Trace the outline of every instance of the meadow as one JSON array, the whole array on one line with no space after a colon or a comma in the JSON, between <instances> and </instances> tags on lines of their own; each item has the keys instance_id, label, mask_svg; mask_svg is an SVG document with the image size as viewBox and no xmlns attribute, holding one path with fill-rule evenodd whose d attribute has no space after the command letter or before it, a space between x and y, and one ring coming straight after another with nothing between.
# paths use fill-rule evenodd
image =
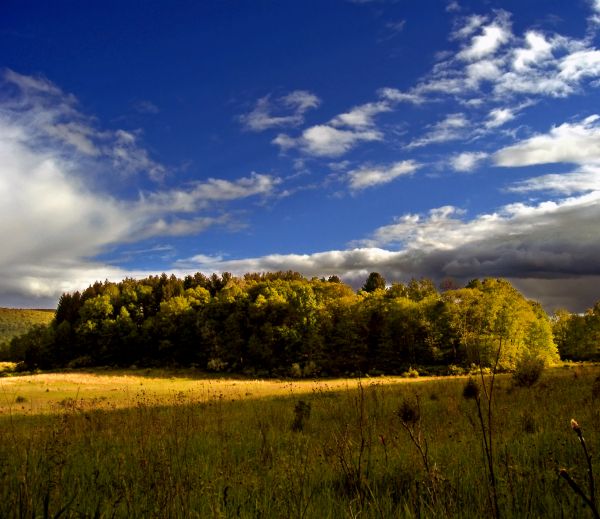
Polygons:
<instances>
[{"instance_id":1,"label":"meadow","mask_svg":"<svg viewBox=\"0 0 600 519\"><path fill-rule=\"evenodd\" d=\"M493 506L488 464L485 455L476 401L465 397L466 376L424 380L393 377L300 381L211 378L193 371L138 370L48 373L0 378L0 517L300 517L593 517L592 513L558 473L562 467L588 494L588 465L570 421L574 417L581 426L591 454L600 452L600 427L598 367L578 365L547 370L533 387L519 387L508 374L497 376L492 407L492 458L497 509ZM592 470L598 482L598 466Z\"/></svg>"}]
</instances>

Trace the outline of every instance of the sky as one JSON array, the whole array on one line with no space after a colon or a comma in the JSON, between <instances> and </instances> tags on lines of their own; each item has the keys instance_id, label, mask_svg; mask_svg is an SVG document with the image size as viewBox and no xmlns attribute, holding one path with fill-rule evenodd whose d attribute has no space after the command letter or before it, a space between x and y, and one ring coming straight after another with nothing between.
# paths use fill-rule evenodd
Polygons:
<instances>
[{"instance_id":1,"label":"sky","mask_svg":"<svg viewBox=\"0 0 600 519\"><path fill-rule=\"evenodd\" d=\"M2 0L0 10L0 306L54 307L60 295L99 281L162 274L296 270L309 277L336 275L358 288L372 271L380 272L389 283L424 277L463 284L474 278L503 277L551 311L560 307L580 312L600 299L600 0L555 1L347 0L65 1Z\"/></svg>"}]
</instances>

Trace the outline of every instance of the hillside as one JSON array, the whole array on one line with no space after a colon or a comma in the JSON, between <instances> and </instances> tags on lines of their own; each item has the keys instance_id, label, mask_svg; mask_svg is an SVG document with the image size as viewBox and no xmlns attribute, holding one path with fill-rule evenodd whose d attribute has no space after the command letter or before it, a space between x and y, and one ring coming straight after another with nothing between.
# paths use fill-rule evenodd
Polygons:
<instances>
[{"instance_id":1,"label":"hillside","mask_svg":"<svg viewBox=\"0 0 600 519\"><path fill-rule=\"evenodd\" d=\"M34 325L41 324L46 324L50 322L54 316L55 310L25 309L0 308L0 348L14 337L22 334L31 329Z\"/></svg>"}]
</instances>

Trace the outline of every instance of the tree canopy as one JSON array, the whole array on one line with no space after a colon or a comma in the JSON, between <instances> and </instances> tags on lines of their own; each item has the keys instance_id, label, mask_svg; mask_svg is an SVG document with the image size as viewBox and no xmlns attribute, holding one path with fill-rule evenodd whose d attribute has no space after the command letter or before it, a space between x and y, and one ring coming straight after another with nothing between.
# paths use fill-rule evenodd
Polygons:
<instances>
[{"instance_id":1,"label":"tree canopy","mask_svg":"<svg viewBox=\"0 0 600 519\"><path fill-rule=\"evenodd\" d=\"M371 273L358 293L335 277L309 280L294 272L248 274L240 278L228 274L205 276L199 273L182 279L165 275L93 284L85 290L61 296L53 322L11 341L10 354L30 369L103 365L193 365L208 369L277 375L300 373L305 375L379 372L400 373L410 366L493 365L497 356L501 367L511 370L522 358L535 357L551 363L558 358L550 320L539 304L527 300L504 279L488 279L471 282L467 287L438 292L431 279L410 280L407 284L394 283L388 289L382 275Z\"/></svg>"}]
</instances>

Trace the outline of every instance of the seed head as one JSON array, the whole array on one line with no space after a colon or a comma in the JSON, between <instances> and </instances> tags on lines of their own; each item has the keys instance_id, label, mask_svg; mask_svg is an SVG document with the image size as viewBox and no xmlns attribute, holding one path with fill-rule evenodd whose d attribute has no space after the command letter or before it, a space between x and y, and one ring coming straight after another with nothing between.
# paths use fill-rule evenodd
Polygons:
<instances>
[{"instance_id":1,"label":"seed head","mask_svg":"<svg viewBox=\"0 0 600 519\"><path fill-rule=\"evenodd\" d=\"M572 429L575 431L577 435L581 437L582 433L581 427L575 419L571 419L570 424Z\"/></svg>"},{"instance_id":2,"label":"seed head","mask_svg":"<svg viewBox=\"0 0 600 519\"><path fill-rule=\"evenodd\" d=\"M476 399L479 397L480 389L478 385L473 378L469 378L463 390L463 397L466 399Z\"/></svg>"},{"instance_id":3,"label":"seed head","mask_svg":"<svg viewBox=\"0 0 600 519\"><path fill-rule=\"evenodd\" d=\"M398 410L397 414L401 421L405 424L414 424L418 422L420 418L420 410L418 404L405 399Z\"/></svg>"}]
</instances>

